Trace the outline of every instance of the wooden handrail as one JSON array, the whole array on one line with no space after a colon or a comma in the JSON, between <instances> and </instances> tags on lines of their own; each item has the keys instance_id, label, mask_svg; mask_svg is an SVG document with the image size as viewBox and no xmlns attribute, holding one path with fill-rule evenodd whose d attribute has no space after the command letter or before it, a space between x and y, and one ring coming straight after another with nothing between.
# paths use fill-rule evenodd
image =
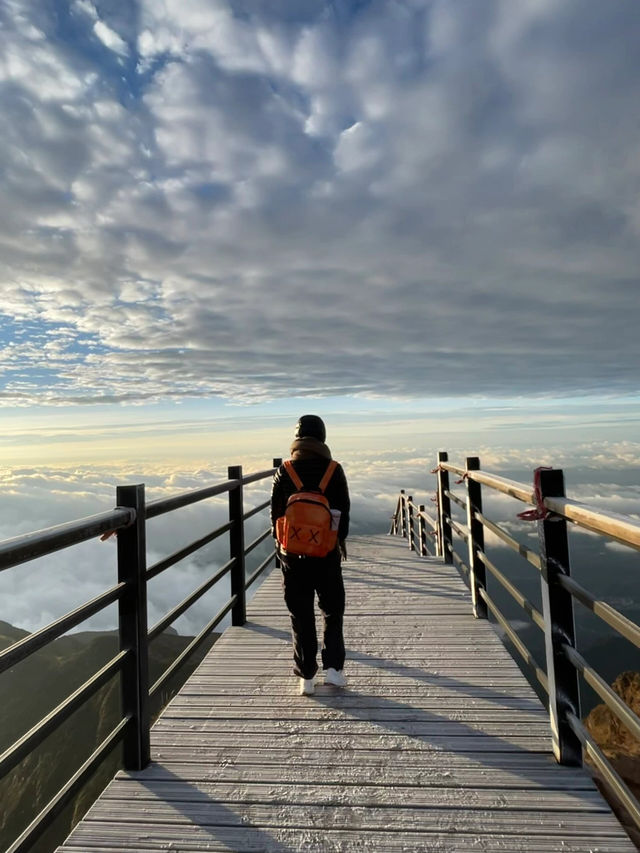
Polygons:
<instances>
[{"instance_id":1,"label":"wooden handrail","mask_svg":"<svg viewBox=\"0 0 640 853\"><path fill-rule=\"evenodd\" d=\"M563 763L580 763L580 739L570 724L571 714L579 713L578 674L615 706L614 710L624 719L620 701L611 697L611 690L577 652L574 637L573 601L578 601L625 638L636 645L640 644L640 627L607 603L599 600L570 577L567 533L567 523L609 538L640 551L640 523L630 517L602 510L565 496L563 472L551 469L535 471L535 487L481 470L477 457L468 457L465 468L449 462L447 453L439 452L436 472L438 479L438 518L435 527L442 532L441 555L460 569L471 588L475 615L482 618L487 612L477 604L486 605L501 624L522 657L532 664L530 653L506 619L498 610L486 591L485 568L510 595L538 627L544 629L548 664L553 668L547 676L533 663L537 680L550 690L549 704L556 757ZM519 542L483 513L480 485L540 509L538 527L541 545L540 555ZM484 529L491 532L538 570L542 584L543 612L539 611L493 563L484 551ZM449 473L457 475L466 483L466 502L449 488ZM468 549L470 565L466 564L455 548L452 533L464 542ZM453 517L452 506L465 510L466 524ZM398 507L407 502L402 491ZM632 729L637 732L639 723L634 723ZM422 519L422 507L417 518ZM416 505L410 500L412 510Z\"/></svg>"},{"instance_id":2,"label":"wooden handrail","mask_svg":"<svg viewBox=\"0 0 640 853\"><path fill-rule=\"evenodd\" d=\"M584 529L604 535L640 551L640 524L628 517L605 511L595 509L586 504L565 498L549 497L544 500L544 505L553 512L564 517Z\"/></svg>"},{"instance_id":3,"label":"wooden handrail","mask_svg":"<svg viewBox=\"0 0 640 853\"><path fill-rule=\"evenodd\" d=\"M607 536L640 551L640 523L629 517L599 509L578 501L565 497L546 497L543 505L550 511L574 523L581 528ZM460 475L464 474L472 480L530 505L536 505L534 491L526 485L510 479L482 471L467 472L458 466L448 463L440 463L444 469Z\"/></svg>"}]
</instances>

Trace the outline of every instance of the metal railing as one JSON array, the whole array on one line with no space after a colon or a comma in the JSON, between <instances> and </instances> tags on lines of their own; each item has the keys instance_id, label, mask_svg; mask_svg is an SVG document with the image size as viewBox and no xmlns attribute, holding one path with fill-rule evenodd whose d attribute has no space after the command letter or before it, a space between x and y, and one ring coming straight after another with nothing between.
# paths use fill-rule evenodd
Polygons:
<instances>
[{"instance_id":1,"label":"metal railing","mask_svg":"<svg viewBox=\"0 0 640 853\"><path fill-rule=\"evenodd\" d=\"M140 770L150 762L150 700L159 699L161 691L202 644L230 611L233 626L246 622L246 591L277 557L273 549L247 579L245 575L245 557L271 535L270 526L245 547L245 521L268 508L270 500L244 511L244 487L271 477L282 461L274 458L272 468L244 476L240 465L229 467L227 481L145 504L145 485L121 486L116 489L116 509L0 543L0 572L102 535L117 534L117 583L97 597L0 652L0 675L112 604L118 603L119 653L0 755L1 780L113 678L119 675L122 699L120 720L102 742L9 847L5 853L26 853L48 828L107 757L122 743L124 769ZM146 521L227 492L228 496L228 522L147 568L146 563ZM152 627L147 629L147 583L228 531L230 559ZM149 645L227 574L230 578L230 598L156 681L149 685Z\"/></svg>"},{"instance_id":2,"label":"metal railing","mask_svg":"<svg viewBox=\"0 0 640 853\"><path fill-rule=\"evenodd\" d=\"M440 555L437 521L426 512L424 505L416 505L413 501L413 496L405 494L405 490L401 490L395 511L392 517L391 534L395 535L399 533L408 540L410 550L415 551L422 556L435 555ZM430 552L429 537L433 537L434 544Z\"/></svg>"},{"instance_id":3,"label":"metal railing","mask_svg":"<svg viewBox=\"0 0 640 853\"><path fill-rule=\"evenodd\" d=\"M437 519L429 519L436 542L435 554L458 567L470 588L474 615L478 618L494 617L548 698L553 750L558 762L569 765L581 765L585 754L598 770L612 794L625 808L636 827L640 828L640 803L609 761L581 721L579 688L581 679L592 688L625 728L640 740L640 719L576 649L574 607L576 601L636 647L640 649L640 627L613 607L590 592L571 577L567 527L571 524L640 550L640 523L631 518L607 512L566 497L563 472L558 469L537 469L534 473L534 487L482 471L478 457L467 457L465 467L450 464L446 451L438 454L436 503ZM506 495L536 508L529 517L538 521L539 552L535 552L518 541L483 513L482 486ZM490 532L537 570L541 584L542 612L500 571L485 553L484 530ZM544 634L546 667L542 667L487 592L487 572L519 606L531 622ZM424 555L423 534L415 528L416 514L420 519L425 507L416 508L412 498L402 490L394 513L390 532L407 538L410 548ZM465 484L465 493L463 498L450 489L449 473L459 476L455 484ZM454 533L468 550L466 563L454 547ZM452 504L465 512L465 522L461 523L453 517Z\"/></svg>"}]
</instances>

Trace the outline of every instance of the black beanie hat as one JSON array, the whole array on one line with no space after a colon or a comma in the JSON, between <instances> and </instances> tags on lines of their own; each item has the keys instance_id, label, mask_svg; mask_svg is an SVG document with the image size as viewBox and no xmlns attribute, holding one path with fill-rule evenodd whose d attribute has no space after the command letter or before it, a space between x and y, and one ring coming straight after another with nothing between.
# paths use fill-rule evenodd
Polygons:
<instances>
[{"instance_id":1,"label":"black beanie hat","mask_svg":"<svg viewBox=\"0 0 640 853\"><path fill-rule=\"evenodd\" d=\"M300 417L296 425L295 436L296 439L307 437L312 437L317 439L324 443L326 438L326 429L324 423L320 417L316 415L305 415Z\"/></svg>"}]
</instances>

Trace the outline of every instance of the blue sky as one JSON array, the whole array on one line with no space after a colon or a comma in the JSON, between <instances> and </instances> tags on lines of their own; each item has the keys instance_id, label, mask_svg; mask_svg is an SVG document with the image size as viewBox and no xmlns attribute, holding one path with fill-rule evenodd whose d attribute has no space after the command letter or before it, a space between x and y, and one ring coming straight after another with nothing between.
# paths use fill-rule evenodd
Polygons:
<instances>
[{"instance_id":1,"label":"blue sky","mask_svg":"<svg viewBox=\"0 0 640 853\"><path fill-rule=\"evenodd\" d=\"M637 434L640 303L638 292L640 249L639 5L636 0L601 3L590 0L401 0L390 2L158 0L6 0L0 11L0 293L0 402L7 415L0 460L46 456L48 446L77 443L101 456L122 448L112 424L164 424L155 432L159 453L169 424L213 423L220 436L231 423L282 429L302 411L320 410L343 428L417 435L499 430L525 442L538 427L560 443L572 424L596 440L608 424L619 439ZM197 450L209 452L204 427Z\"/></svg>"}]
</instances>

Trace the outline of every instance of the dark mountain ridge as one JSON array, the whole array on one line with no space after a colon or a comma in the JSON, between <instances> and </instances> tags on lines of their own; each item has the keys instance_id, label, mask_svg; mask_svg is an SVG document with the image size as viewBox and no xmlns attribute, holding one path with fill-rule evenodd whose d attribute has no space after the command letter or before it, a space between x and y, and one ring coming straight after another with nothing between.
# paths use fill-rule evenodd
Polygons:
<instances>
[{"instance_id":1,"label":"dark mountain ridge","mask_svg":"<svg viewBox=\"0 0 640 853\"><path fill-rule=\"evenodd\" d=\"M119 676L115 676L0 782L0 849L6 849L117 725L121 717ZM118 635L116 631L85 631L61 637L0 676L0 754L19 739L118 653ZM118 747L106 760L74 800L32 848L32 853L49 853L63 840L121 766L121 752ZM150 683L154 682L193 639L179 635L170 628L151 643L150 650ZM214 634L167 685L151 710L153 715L157 715L199 663L218 635ZM30 633L0 620L0 651L21 640Z\"/></svg>"}]
</instances>

